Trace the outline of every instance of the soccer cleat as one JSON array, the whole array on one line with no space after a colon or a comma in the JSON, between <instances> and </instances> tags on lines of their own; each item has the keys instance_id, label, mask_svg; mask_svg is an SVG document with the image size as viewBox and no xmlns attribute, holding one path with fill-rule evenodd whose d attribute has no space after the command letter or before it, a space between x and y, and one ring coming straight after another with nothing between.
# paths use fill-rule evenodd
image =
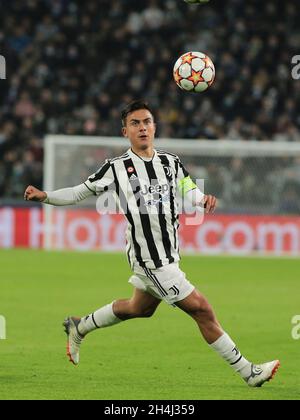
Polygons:
<instances>
[{"instance_id":1,"label":"soccer cleat","mask_svg":"<svg viewBox=\"0 0 300 420\"><path fill-rule=\"evenodd\" d=\"M63 325L65 327L65 331L68 337L67 340L67 355L69 358L70 362L72 362L76 366L79 362L79 352L81 343L84 337L83 335L79 333L78 328L81 319L79 318L73 317L69 317L64 320Z\"/></svg>"},{"instance_id":2,"label":"soccer cleat","mask_svg":"<svg viewBox=\"0 0 300 420\"><path fill-rule=\"evenodd\" d=\"M279 360L275 360L273 361L258 365L251 365L251 374L249 377L245 378L245 380L250 387L260 387L267 381L271 380L274 376L278 369L280 365L280 364Z\"/></svg>"}]
</instances>

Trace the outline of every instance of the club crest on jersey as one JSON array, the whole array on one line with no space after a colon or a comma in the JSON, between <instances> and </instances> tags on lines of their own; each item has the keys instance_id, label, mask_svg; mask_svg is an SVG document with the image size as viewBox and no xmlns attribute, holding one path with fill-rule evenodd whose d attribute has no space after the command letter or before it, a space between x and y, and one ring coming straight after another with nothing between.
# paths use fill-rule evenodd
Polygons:
<instances>
[{"instance_id":1,"label":"club crest on jersey","mask_svg":"<svg viewBox=\"0 0 300 420\"><path fill-rule=\"evenodd\" d=\"M127 170L129 174L130 172L130 174L134 172L134 168L132 167L128 167Z\"/></svg>"},{"instance_id":2,"label":"club crest on jersey","mask_svg":"<svg viewBox=\"0 0 300 420\"><path fill-rule=\"evenodd\" d=\"M171 168L168 166L164 166L164 169L166 176L171 176Z\"/></svg>"}]
</instances>

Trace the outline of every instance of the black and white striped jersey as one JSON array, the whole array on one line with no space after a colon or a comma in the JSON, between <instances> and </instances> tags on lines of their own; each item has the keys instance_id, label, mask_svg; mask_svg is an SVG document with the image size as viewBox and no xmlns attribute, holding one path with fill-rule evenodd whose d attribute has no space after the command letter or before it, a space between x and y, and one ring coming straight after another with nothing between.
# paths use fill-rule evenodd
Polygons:
<instances>
[{"instance_id":1,"label":"black and white striped jersey","mask_svg":"<svg viewBox=\"0 0 300 420\"><path fill-rule=\"evenodd\" d=\"M128 223L126 234L126 251L130 265L138 264L142 267L153 269L179 261L178 224L178 205L176 199L179 181L190 177L177 155L156 149L151 160L144 160L129 149L124 155L112 159L106 160L102 167L85 182L86 187L98 195L108 190L112 190L118 206L127 219Z\"/></svg>"}]
</instances>

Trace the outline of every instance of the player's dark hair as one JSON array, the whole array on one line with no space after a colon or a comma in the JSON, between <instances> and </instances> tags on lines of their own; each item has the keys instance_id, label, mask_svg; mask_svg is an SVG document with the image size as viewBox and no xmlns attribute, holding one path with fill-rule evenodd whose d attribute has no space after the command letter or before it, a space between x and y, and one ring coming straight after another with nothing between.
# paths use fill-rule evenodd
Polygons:
<instances>
[{"instance_id":1,"label":"player's dark hair","mask_svg":"<svg viewBox=\"0 0 300 420\"><path fill-rule=\"evenodd\" d=\"M121 114L122 126L125 127L126 125L126 121L128 114L138 110L145 109L149 111L152 115L154 119L154 113L153 111L146 101L140 100L135 100L127 105L123 110Z\"/></svg>"}]
</instances>

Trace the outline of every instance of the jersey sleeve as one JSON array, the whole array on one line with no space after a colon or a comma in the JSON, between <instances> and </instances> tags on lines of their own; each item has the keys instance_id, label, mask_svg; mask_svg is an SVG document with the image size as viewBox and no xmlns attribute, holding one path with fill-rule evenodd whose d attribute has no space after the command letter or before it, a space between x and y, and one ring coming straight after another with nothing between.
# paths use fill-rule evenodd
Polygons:
<instances>
[{"instance_id":1,"label":"jersey sleeve","mask_svg":"<svg viewBox=\"0 0 300 420\"><path fill-rule=\"evenodd\" d=\"M42 202L45 204L48 204L56 206L63 206L76 204L94 194L87 188L85 184L81 184L74 187L68 188L52 191L45 191L47 195L46 199Z\"/></svg>"},{"instance_id":2,"label":"jersey sleeve","mask_svg":"<svg viewBox=\"0 0 300 420\"><path fill-rule=\"evenodd\" d=\"M94 195L99 195L105 191L107 191L114 188L114 178L113 173L110 162L111 161L107 160L105 162L96 173L92 174L85 182L84 184L90 191L94 193Z\"/></svg>"}]
</instances>

